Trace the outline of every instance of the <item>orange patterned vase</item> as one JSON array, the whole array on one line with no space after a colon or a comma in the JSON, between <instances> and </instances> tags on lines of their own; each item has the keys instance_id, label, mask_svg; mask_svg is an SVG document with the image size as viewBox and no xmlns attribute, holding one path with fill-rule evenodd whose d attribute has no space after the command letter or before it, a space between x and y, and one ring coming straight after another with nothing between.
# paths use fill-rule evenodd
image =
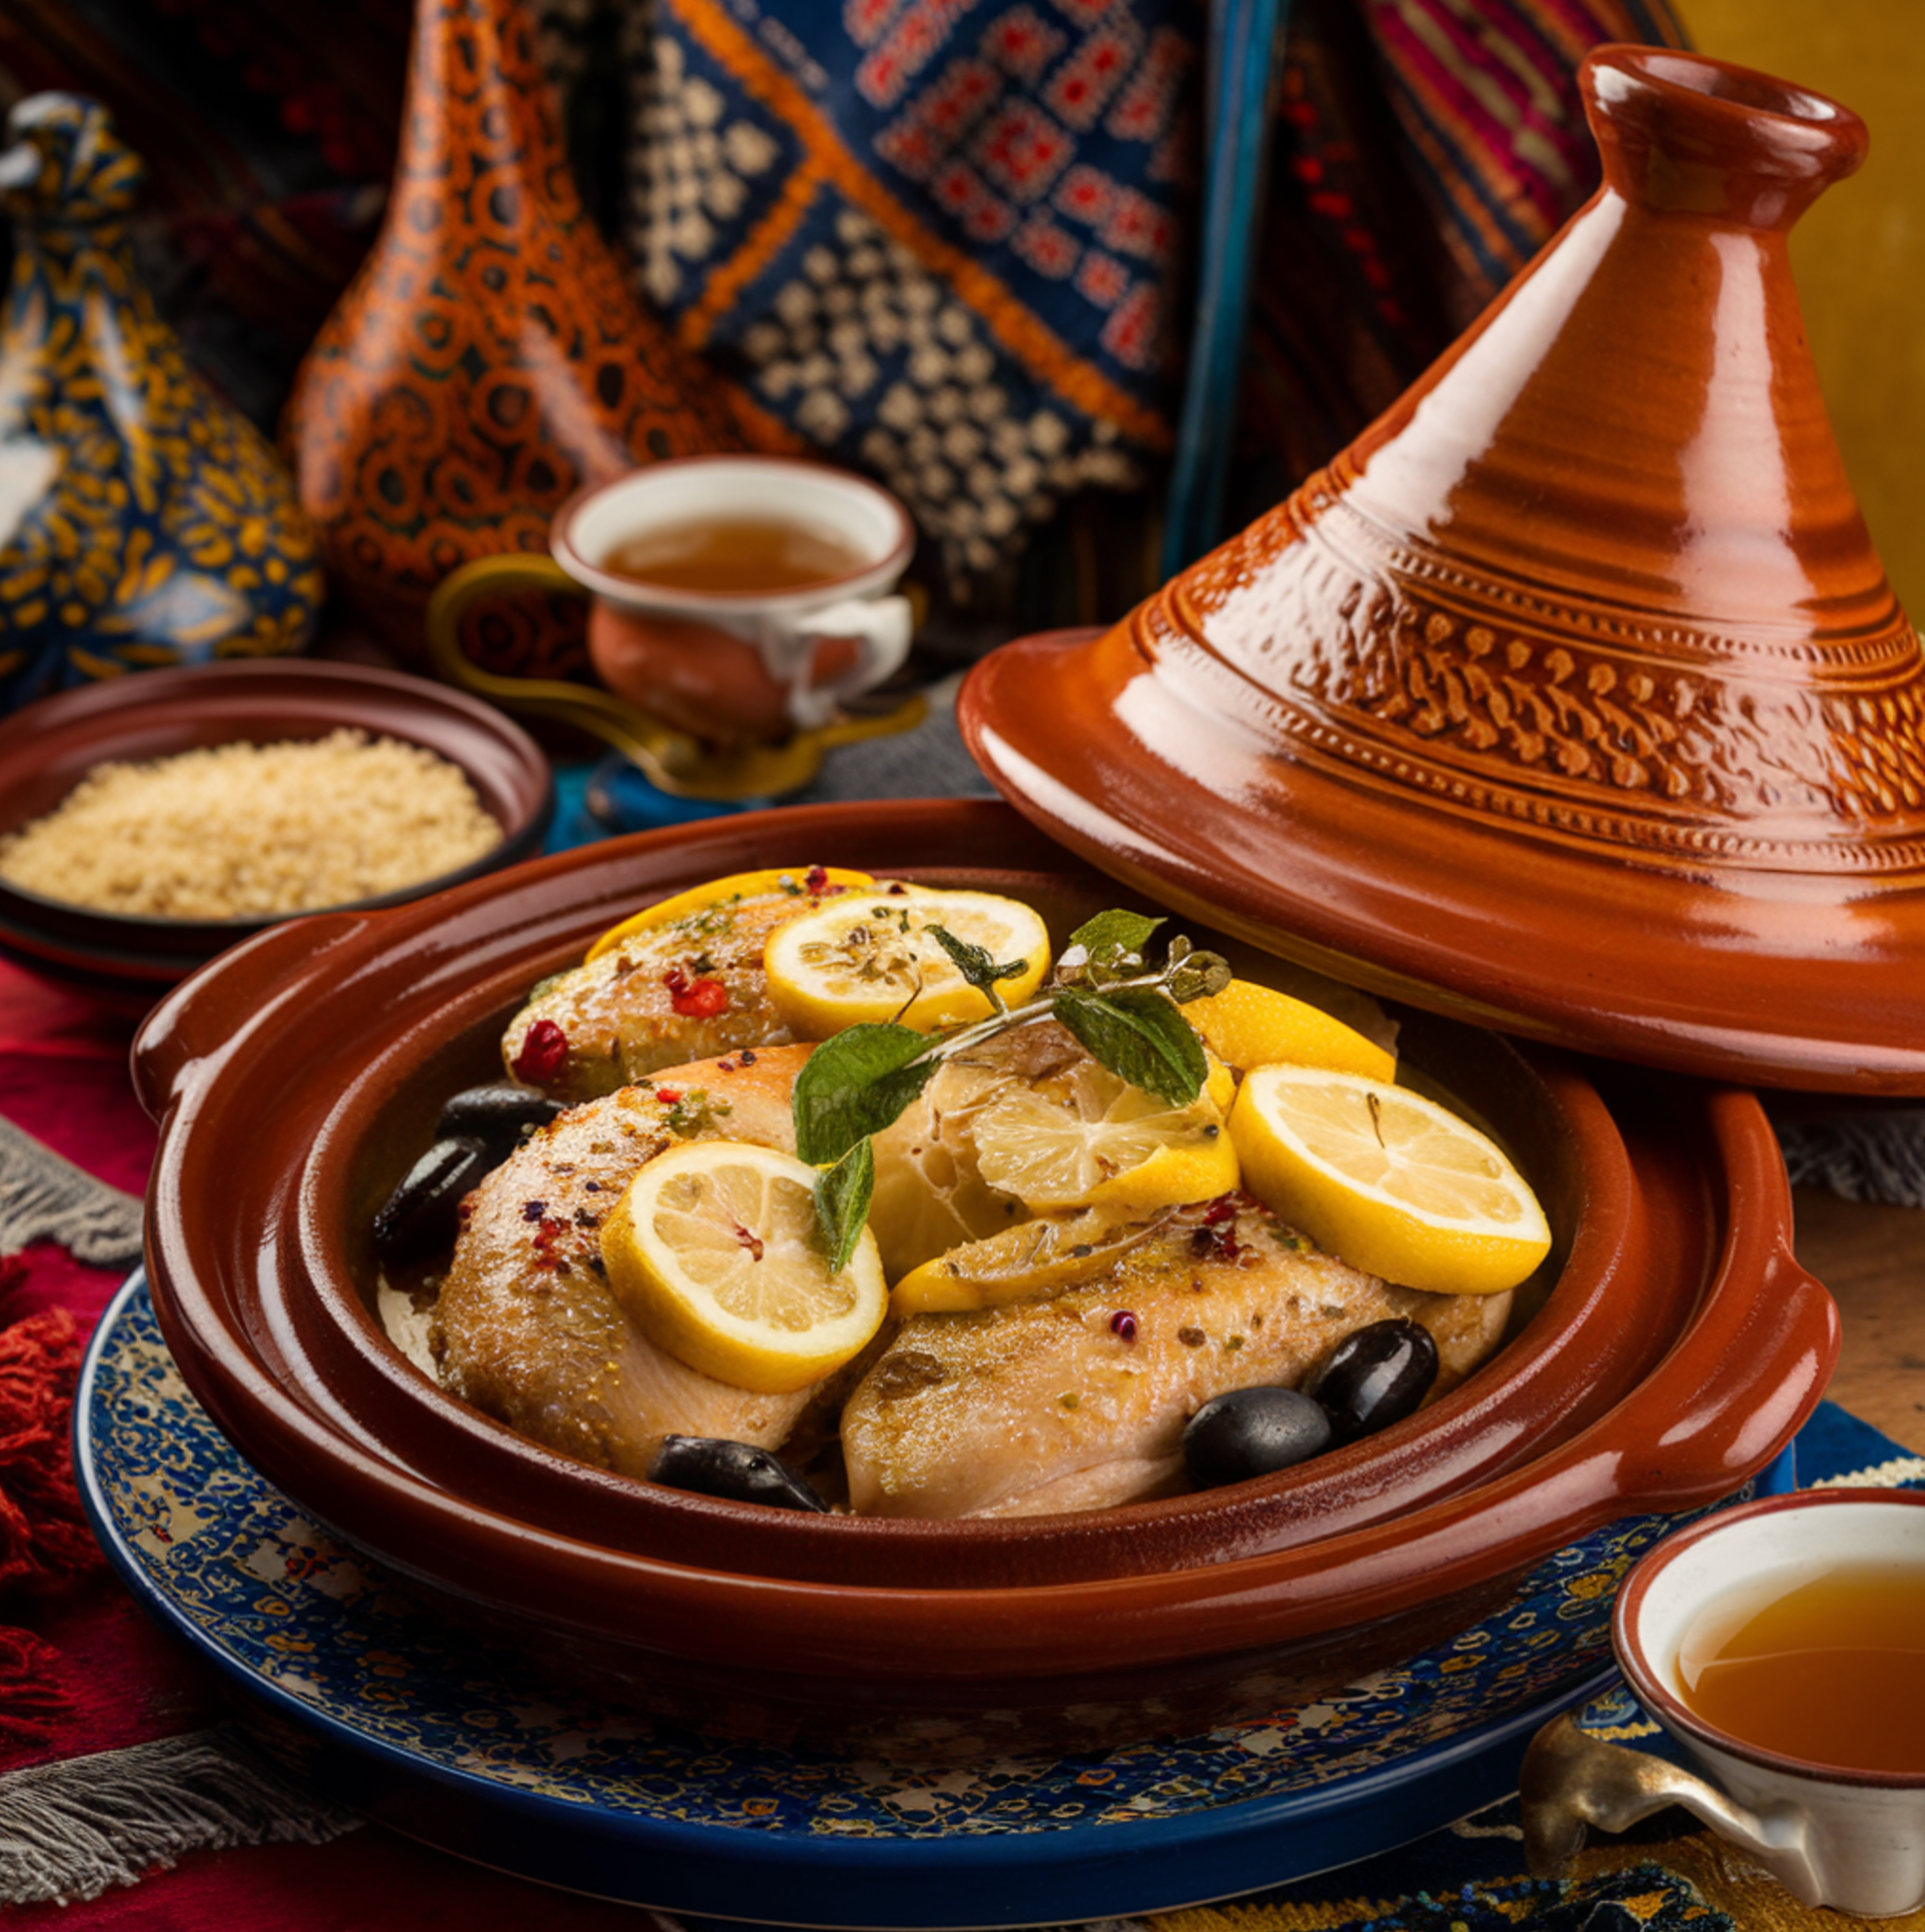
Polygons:
<instances>
[{"instance_id":1,"label":"orange patterned vase","mask_svg":"<svg viewBox=\"0 0 1925 1932\"><path fill-rule=\"evenodd\" d=\"M0 709L12 709L54 691L143 668L301 649L315 625L324 589L314 534L296 503L291 483L266 439L198 380L135 268L127 228L144 170L96 102L51 92L20 102L7 120L11 143L0 156L0 203L13 228L14 256L0 335Z\"/></svg>"},{"instance_id":2,"label":"orange patterned vase","mask_svg":"<svg viewBox=\"0 0 1925 1932\"><path fill-rule=\"evenodd\" d=\"M333 581L403 656L422 654L424 605L437 584L461 563L495 552L546 549L549 516L573 490L659 458L740 447L724 406L700 372L689 367L631 289L624 268L585 214L567 166L555 104L535 56L532 28L515 0L420 0L400 158L385 221L369 259L325 325L296 380L283 429L302 502L319 526ZM468 653L501 674L567 675L583 664L579 602L530 596L492 601L463 634Z\"/></svg>"}]
</instances>

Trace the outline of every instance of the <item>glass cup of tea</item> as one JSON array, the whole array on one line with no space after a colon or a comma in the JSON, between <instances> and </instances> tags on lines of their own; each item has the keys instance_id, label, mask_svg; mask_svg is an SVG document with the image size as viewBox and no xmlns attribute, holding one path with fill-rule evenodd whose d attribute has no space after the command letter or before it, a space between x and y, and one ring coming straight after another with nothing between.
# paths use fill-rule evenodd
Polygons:
<instances>
[{"instance_id":1,"label":"glass cup of tea","mask_svg":"<svg viewBox=\"0 0 1925 1932\"><path fill-rule=\"evenodd\" d=\"M1564 1715L1534 1737L1520 1776L1525 1846L1533 1873L1556 1876L1581 1845L1587 1824L1616 1832L1670 1803L1680 1805L1764 1867L1800 1901L1866 1917L1891 1916L1925 1906L1925 1491L1844 1488L1771 1497L1717 1513L1665 1538L1636 1563L1619 1592L1613 1619L1613 1651L1631 1690L1702 1776L1649 1751L1589 1736Z\"/></svg>"},{"instance_id":2,"label":"glass cup of tea","mask_svg":"<svg viewBox=\"0 0 1925 1932\"><path fill-rule=\"evenodd\" d=\"M888 678L906 658L916 621L910 600L895 589L916 544L913 521L896 496L860 476L802 460L728 453L666 460L575 493L557 511L550 529L551 559L520 553L479 559L450 574L427 612L431 656L444 677L504 705L581 724L624 751L661 783L720 796L784 789L809 775L825 741L880 728L872 721L844 722L841 707ZM546 679L499 676L471 664L459 644L462 615L481 598L526 589L569 589L590 599L586 644L601 690Z\"/></svg>"}]
</instances>

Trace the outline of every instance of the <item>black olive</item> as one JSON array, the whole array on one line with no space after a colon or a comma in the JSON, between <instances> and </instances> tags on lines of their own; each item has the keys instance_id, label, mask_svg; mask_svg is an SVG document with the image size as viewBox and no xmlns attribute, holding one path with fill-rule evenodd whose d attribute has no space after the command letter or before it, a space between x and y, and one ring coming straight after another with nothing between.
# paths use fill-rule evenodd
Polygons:
<instances>
[{"instance_id":1,"label":"black olive","mask_svg":"<svg viewBox=\"0 0 1925 1932\"><path fill-rule=\"evenodd\" d=\"M482 1142L471 1137L441 1138L417 1161L374 1218L373 1237L377 1251L387 1260L403 1260L451 1245L457 1232L457 1210L461 1201L496 1163Z\"/></svg>"},{"instance_id":2,"label":"black olive","mask_svg":"<svg viewBox=\"0 0 1925 1932\"><path fill-rule=\"evenodd\" d=\"M438 1137L477 1139L488 1147L498 1162L515 1149L525 1127L541 1127L565 1110L565 1104L530 1086L505 1081L467 1089L453 1096L444 1106L437 1127Z\"/></svg>"},{"instance_id":3,"label":"black olive","mask_svg":"<svg viewBox=\"0 0 1925 1932\"><path fill-rule=\"evenodd\" d=\"M1229 1392L1202 1405L1186 1428L1181 1444L1190 1480L1199 1488L1217 1487L1290 1467L1323 1451L1332 1442L1331 1422L1319 1404L1291 1388L1260 1386Z\"/></svg>"},{"instance_id":4,"label":"black olive","mask_svg":"<svg viewBox=\"0 0 1925 1932\"><path fill-rule=\"evenodd\" d=\"M1305 1380L1302 1388L1329 1412L1337 1443L1345 1444L1399 1422L1418 1409L1436 1381L1440 1365L1437 1344L1429 1329L1411 1319L1395 1318L1369 1325L1344 1338Z\"/></svg>"},{"instance_id":5,"label":"black olive","mask_svg":"<svg viewBox=\"0 0 1925 1932\"><path fill-rule=\"evenodd\" d=\"M809 1484L766 1449L734 1441L671 1435L664 1438L650 1465L648 1476L658 1483L698 1493L783 1508L827 1512L828 1505Z\"/></svg>"}]
</instances>

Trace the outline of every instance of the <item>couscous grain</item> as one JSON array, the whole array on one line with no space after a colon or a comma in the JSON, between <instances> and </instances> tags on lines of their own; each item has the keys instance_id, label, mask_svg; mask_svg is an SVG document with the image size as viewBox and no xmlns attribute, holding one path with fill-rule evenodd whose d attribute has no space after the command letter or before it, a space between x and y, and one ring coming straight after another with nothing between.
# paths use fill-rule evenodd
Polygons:
<instances>
[{"instance_id":1,"label":"couscous grain","mask_svg":"<svg viewBox=\"0 0 1925 1932\"><path fill-rule=\"evenodd\" d=\"M151 761L97 765L53 811L0 843L0 879L43 896L96 910L174 919L218 919L311 911L400 890L463 867L499 844L502 834L460 768L427 749L348 728L319 739L217 745Z\"/></svg>"}]
</instances>

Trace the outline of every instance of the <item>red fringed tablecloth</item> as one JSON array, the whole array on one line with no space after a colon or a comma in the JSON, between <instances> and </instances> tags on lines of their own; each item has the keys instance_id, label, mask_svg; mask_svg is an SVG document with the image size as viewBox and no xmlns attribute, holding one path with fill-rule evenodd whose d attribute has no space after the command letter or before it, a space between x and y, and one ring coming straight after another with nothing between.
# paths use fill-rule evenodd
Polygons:
<instances>
[{"instance_id":1,"label":"red fringed tablecloth","mask_svg":"<svg viewBox=\"0 0 1925 1932\"><path fill-rule=\"evenodd\" d=\"M35 1770L34 1790L59 1799L63 1780L91 1794L113 1785L99 1773L121 1771L120 1790L148 1788L152 1824L168 1812L167 1778L191 1758L195 1738L223 1738L227 1717L213 1675L151 1623L107 1570L74 1493L68 1439L71 1399L87 1336L130 1267L88 1267L50 1240L0 1260L0 1779ZM348 1821L319 1805L305 1827L326 1842L245 1843L246 1836L290 1827L266 1808L239 1807L225 1848L187 1851L174 1863L84 1901L0 1906L9 1928L138 1928L140 1932L369 1932L373 1928L462 1928L464 1932L633 1932L648 1916L623 1907L577 1900L460 1862L373 1825L341 1830ZM139 1195L153 1154L154 1130L134 1101L127 1071L130 1025L0 963L0 1116L111 1187ZM113 1813L89 1818L85 1795L56 1810L73 1831L115 1836ZM33 1848L2 1842L0 1872L19 1868Z\"/></svg>"}]
</instances>

